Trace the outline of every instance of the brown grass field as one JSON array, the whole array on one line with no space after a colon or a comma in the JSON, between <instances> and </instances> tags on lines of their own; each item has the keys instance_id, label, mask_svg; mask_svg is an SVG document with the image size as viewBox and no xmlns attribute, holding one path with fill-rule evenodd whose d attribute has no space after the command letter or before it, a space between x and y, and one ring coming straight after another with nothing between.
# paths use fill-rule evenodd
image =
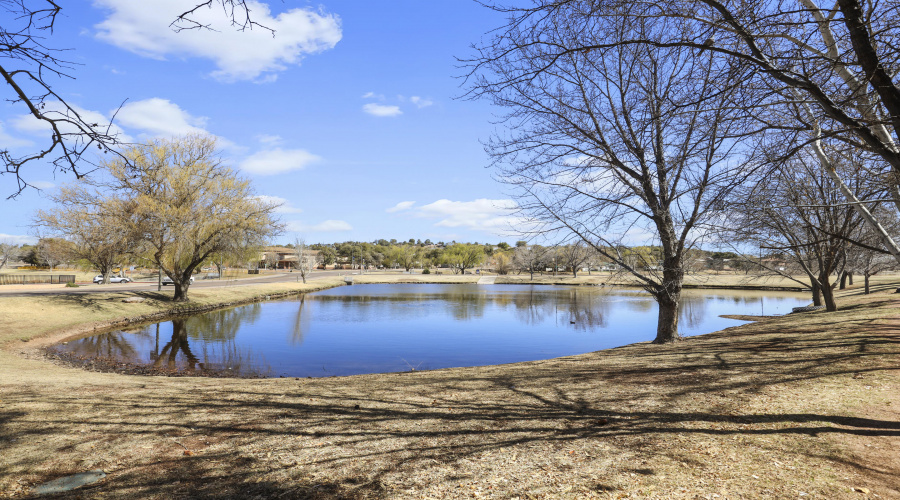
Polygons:
<instances>
[{"instance_id":1,"label":"brown grass field","mask_svg":"<svg viewBox=\"0 0 900 500\"><path fill-rule=\"evenodd\" d=\"M108 476L98 483L48 498L521 498L900 498L900 317L900 297L884 282L876 294L863 296L857 289L841 292L841 310L775 317L662 346L643 343L575 356L518 364L333 378L263 380L133 376L88 371L56 365L44 358L40 349L69 335L174 312L166 293L126 292L86 295L0 296L0 497L26 497L35 485L74 473L102 469ZM337 286L340 278L309 283L192 290L191 307L200 309ZM355 276L356 282L403 281L415 276ZM138 304L121 302L136 295L146 300Z\"/></svg>"}]
</instances>

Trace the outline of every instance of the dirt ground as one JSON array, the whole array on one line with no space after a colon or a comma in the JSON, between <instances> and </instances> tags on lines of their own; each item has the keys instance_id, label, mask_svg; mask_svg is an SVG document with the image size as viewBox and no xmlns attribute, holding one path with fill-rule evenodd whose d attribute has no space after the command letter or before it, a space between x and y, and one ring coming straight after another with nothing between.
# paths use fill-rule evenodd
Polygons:
<instances>
[{"instance_id":1,"label":"dirt ground","mask_svg":"<svg viewBox=\"0 0 900 500\"><path fill-rule=\"evenodd\" d=\"M74 473L103 469L108 476L100 482L53 498L809 498L900 498L900 317L900 296L886 292L842 297L842 311L808 313L772 318L663 346L644 343L576 356L520 364L334 378L253 380L132 376L84 371L50 364L39 350L86 323L106 326L111 318L150 316L172 306L148 293L142 303L122 303L128 292L95 297L0 299L0 497L25 497L35 485ZM244 288L196 295L195 307L260 298L275 291ZM279 286L278 293L291 293L334 284Z\"/></svg>"}]
</instances>

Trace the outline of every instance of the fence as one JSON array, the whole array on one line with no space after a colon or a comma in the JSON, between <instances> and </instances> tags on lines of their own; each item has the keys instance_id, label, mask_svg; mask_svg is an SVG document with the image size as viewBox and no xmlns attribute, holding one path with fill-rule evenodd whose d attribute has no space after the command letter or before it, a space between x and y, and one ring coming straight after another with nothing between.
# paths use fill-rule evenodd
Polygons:
<instances>
[{"instance_id":1,"label":"fence","mask_svg":"<svg viewBox=\"0 0 900 500\"><path fill-rule=\"evenodd\" d=\"M0 274L0 285L47 284L52 284L75 283L75 275L26 275Z\"/></svg>"}]
</instances>

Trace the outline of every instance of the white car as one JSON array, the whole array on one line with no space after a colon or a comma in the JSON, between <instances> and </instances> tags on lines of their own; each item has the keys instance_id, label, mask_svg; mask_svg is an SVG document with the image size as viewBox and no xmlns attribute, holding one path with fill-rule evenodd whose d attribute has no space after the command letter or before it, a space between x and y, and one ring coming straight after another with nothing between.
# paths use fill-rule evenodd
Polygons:
<instances>
[{"instance_id":1,"label":"white car","mask_svg":"<svg viewBox=\"0 0 900 500\"><path fill-rule=\"evenodd\" d=\"M118 276L110 276L109 281L111 283L128 283L132 281L130 278ZM98 275L93 278L93 283L98 284L103 282L103 275Z\"/></svg>"},{"instance_id":2,"label":"white car","mask_svg":"<svg viewBox=\"0 0 900 500\"><path fill-rule=\"evenodd\" d=\"M164 276L162 279L162 284L163 286L168 285L173 285L174 283L171 278L167 277L169 276ZM193 284L195 280L193 276L191 276L189 280L189 284Z\"/></svg>"}]
</instances>

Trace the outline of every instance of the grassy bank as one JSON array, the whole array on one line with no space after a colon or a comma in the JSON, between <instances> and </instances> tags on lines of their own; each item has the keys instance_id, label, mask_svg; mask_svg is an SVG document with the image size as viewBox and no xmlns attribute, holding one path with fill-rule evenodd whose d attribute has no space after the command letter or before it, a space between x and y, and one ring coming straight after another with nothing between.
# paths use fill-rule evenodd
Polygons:
<instances>
[{"instance_id":1,"label":"grassy bank","mask_svg":"<svg viewBox=\"0 0 900 500\"><path fill-rule=\"evenodd\" d=\"M43 481L86 470L105 469L106 479L71 496L115 498L466 498L764 498L898 498L900 431L900 322L897 317L898 296L886 293L842 297L843 311L774 318L665 346L643 344L539 362L436 371L320 379L245 380L148 377L89 372L49 364L31 349L85 323L101 325L123 318L160 314L174 307L159 294L131 292L84 296L0 297L0 496L19 496ZM200 308L335 285L338 279L303 285L292 284L193 290L191 306ZM146 300L139 303L121 302L132 295Z\"/></svg>"},{"instance_id":2,"label":"grassy bank","mask_svg":"<svg viewBox=\"0 0 900 500\"><path fill-rule=\"evenodd\" d=\"M719 273L705 272L703 273L692 273L685 276L684 284L686 288L719 288L752 289L809 288L809 280L804 276L796 276L794 280L779 276L757 276L740 273L723 272ZM549 273L535 275L533 280L528 274L516 274L497 277L496 284L529 284L592 285L613 285L636 286L640 283L634 278L626 275L610 273L595 273L591 274L581 273L576 277L560 273L555 276ZM895 288L900 280L900 276L891 272L871 277L871 284L876 289L885 289L891 285ZM854 284L847 287L847 291L860 290L864 287L863 277L855 276Z\"/></svg>"}]
</instances>

